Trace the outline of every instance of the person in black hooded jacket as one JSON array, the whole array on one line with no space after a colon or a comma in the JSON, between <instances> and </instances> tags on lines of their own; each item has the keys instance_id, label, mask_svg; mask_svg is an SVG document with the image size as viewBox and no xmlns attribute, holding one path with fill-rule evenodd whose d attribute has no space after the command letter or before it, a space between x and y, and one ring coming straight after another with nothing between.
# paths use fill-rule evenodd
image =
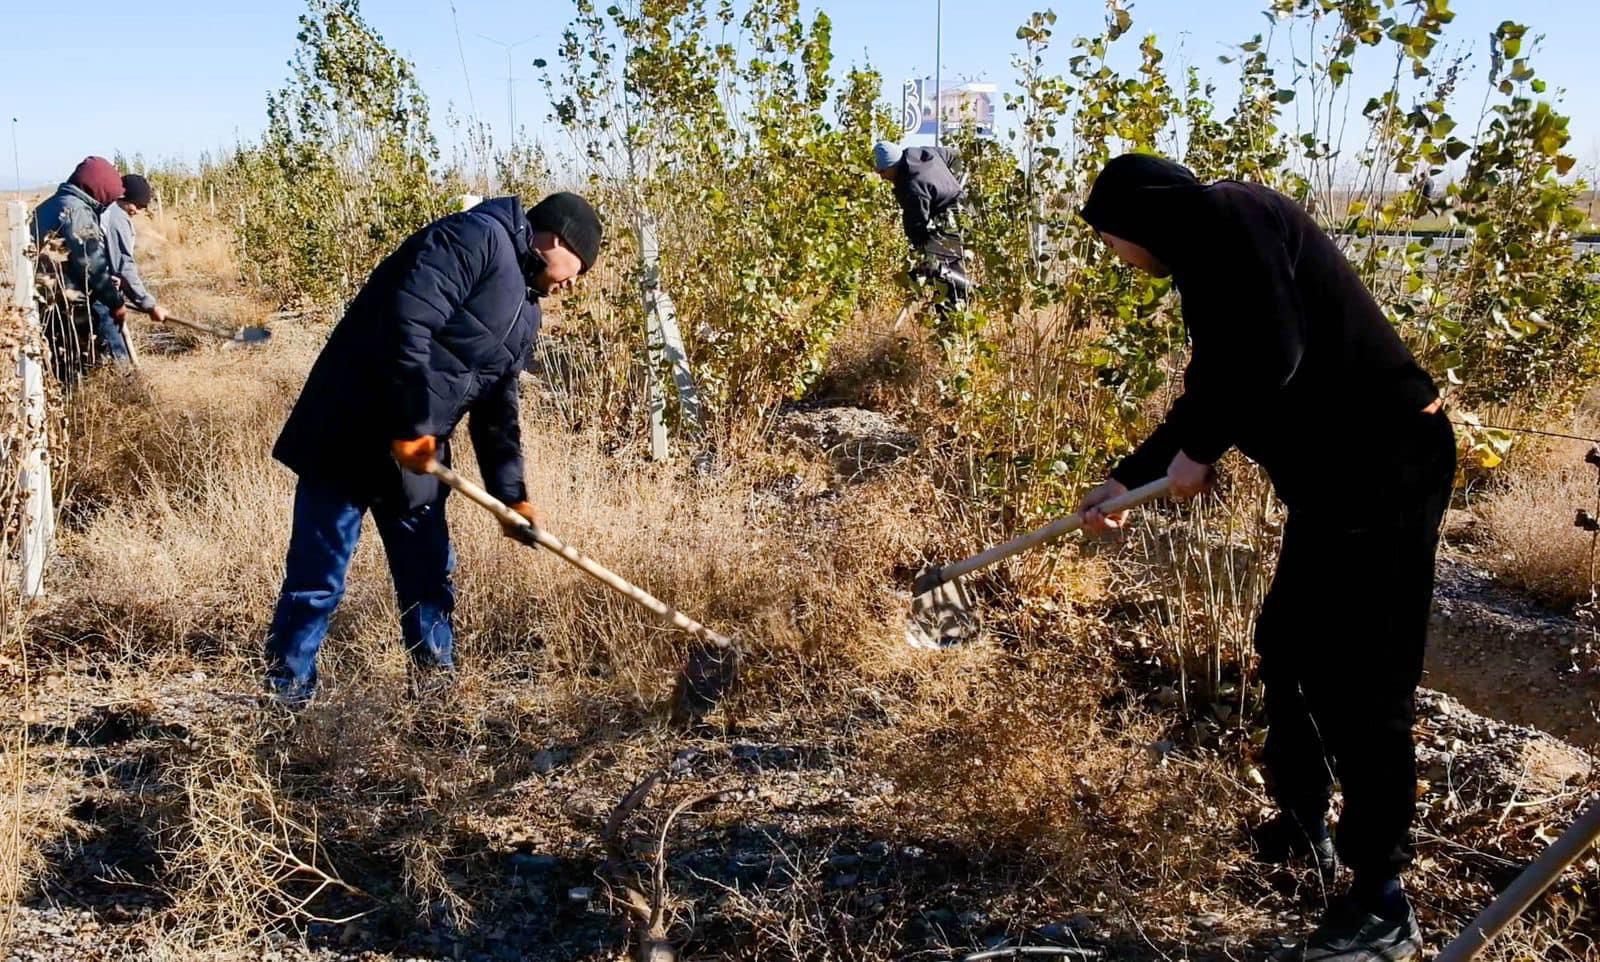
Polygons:
<instances>
[{"instance_id":1,"label":"person in black hooded jacket","mask_svg":"<svg viewBox=\"0 0 1600 962\"><path fill-rule=\"evenodd\" d=\"M269 688L290 705L310 699L317 684L316 658L334 610L343 596L345 576L366 512L371 510L386 551L401 611L403 641L416 666L447 669L453 666L453 555L443 509L448 490L424 470L432 459L449 464L451 435L464 416L488 490L537 526L544 520L527 498L520 441L518 379L541 325L540 298L563 288L593 265L599 253L602 229L593 207L575 194L557 192L525 212L515 196L493 199L426 225L377 266L329 337L274 447L274 456L299 475L285 576L265 648Z\"/></svg>"},{"instance_id":2,"label":"person in black hooded jacket","mask_svg":"<svg viewBox=\"0 0 1600 962\"><path fill-rule=\"evenodd\" d=\"M1353 870L1351 893L1332 905L1316 933L1283 957L1324 962L1399 962L1420 953L1420 933L1399 879L1411 856L1409 835L1415 807L1414 696L1421 674L1439 528L1454 484L1456 446L1433 381L1416 362L1340 250L1296 202L1264 186L1231 181L1203 184L1181 165L1153 156L1127 155L1109 161L1092 188L1081 215L1126 263L1174 282L1192 347L1183 390L1157 429L1082 501L1090 531L1105 531L1123 520L1095 509L1111 496L1165 476L1177 498L1196 496L1209 485L1214 461L1234 446L1262 466L1288 510L1279 566L1257 622L1256 637L1269 729L1263 756L1279 815L1251 832L1258 856L1273 862L1307 856L1331 879L1337 858ZM1326 824L1335 773L1345 799L1335 847Z\"/></svg>"}]
</instances>

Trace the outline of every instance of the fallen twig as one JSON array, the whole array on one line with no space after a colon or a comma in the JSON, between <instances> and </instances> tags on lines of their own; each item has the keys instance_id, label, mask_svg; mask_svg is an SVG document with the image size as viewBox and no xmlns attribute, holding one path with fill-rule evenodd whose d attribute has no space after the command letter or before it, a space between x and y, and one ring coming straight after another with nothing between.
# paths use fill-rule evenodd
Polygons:
<instances>
[{"instance_id":1,"label":"fallen twig","mask_svg":"<svg viewBox=\"0 0 1600 962\"><path fill-rule=\"evenodd\" d=\"M671 921L667 911L669 892L666 876L668 837L673 826L680 817L700 805L727 797L731 793L720 791L686 799L671 808L656 832L650 883L647 895L637 873L625 868L634 862L621 840L622 832L628 822L658 785L669 776L666 770L658 768L627 793L607 819L602 838L608 857L607 882L621 892L620 902L631 919L632 957L638 962L676 962L678 955L668 936Z\"/></svg>"},{"instance_id":2,"label":"fallen twig","mask_svg":"<svg viewBox=\"0 0 1600 962\"><path fill-rule=\"evenodd\" d=\"M988 950L964 956L962 962L984 962L984 960L1048 957L1087 959L1098 959L1103 954L1097 950L1073 947L1035 946L1019 946L1015 947Z\"/></svg>"}]
</instances>

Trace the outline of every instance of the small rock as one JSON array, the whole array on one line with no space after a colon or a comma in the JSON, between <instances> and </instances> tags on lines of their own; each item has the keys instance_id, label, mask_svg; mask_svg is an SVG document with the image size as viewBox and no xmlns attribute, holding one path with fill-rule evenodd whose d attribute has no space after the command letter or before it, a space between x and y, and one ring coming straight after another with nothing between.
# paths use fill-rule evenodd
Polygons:
<instances>
[{"instance_id":1,"label":"small rock","mask_svg":"<svg viewBox=\"0 0 1600 962\"><path fill-rule=\"evenodd\" d=\"M592 899L594 892L593 887L573 887L568 892L568 900L577 903L586 903Z\"/></svg>"},{"instance_id":2,"label":"small rock","mask_svg":"<svg viewBox=\"0 0 1600 962\"><path fill-rule=\"evenodd\" d=\"M700 751L693 749L685 749L678 752L668 770L675 775L684 775L691 772L694 761L701 756Z\"/></svg>"}]
</instances>

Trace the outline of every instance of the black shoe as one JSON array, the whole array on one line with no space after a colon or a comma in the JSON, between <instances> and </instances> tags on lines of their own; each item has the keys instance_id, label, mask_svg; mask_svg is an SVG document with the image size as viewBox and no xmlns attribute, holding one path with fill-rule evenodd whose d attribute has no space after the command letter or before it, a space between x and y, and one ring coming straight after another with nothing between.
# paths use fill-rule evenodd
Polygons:
<instances>
[{"instance_id":1,"label":"black shoe","mask_svg":"<svg viewBox=\"0 0 1600 962\"><path fill-rule=\"evenodd\" d=\"M1249 831L1249 840L1254 858L1259 862L1272 865L1284 865L1303 860L1313 864L1325 880L1331 880L1337 873L1338 861L1333 842L1324 823L1319 837L1315 837L1303 827L1302 822L1293 816L1281 813Z\"/></svg>"},{"instance_id":2,"label":"black shoe","mask_svg":"<svg viewBox=\"0 0 1600 962\"><path fill-rule=\"evenodd\" d=\"M1414 912L1407 905L1402 913L1387 917L1369 911L1353 900L1347 898L1330 907L1322 922L1305 943L1280 950L1272 956L1274 962L1408 962L1421 956L1422 938Z\"/></svg>"}]
</instances>

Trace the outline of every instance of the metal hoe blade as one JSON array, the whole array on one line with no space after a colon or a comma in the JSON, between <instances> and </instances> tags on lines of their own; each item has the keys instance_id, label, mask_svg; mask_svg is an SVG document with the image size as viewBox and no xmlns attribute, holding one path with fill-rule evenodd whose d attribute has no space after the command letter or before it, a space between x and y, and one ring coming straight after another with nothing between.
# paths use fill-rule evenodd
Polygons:
<instances>
[{"instance_id":1,"label":"metal hoe blade","mask_svg":"<svg viewBox=\"0 0 1600 962\"><path fill-rule=\"evenodd\" d=\"M702 641L692 646L675 688L671 716L672 722L679 726L691 726L697 724L716 707L737 683L739 664L738 648L734 646L724 647Z\"/></svg>"},{"instance_id":2,"label":"metal hoe blade","mask_svg":"<svg viewBox=\"0 0 1600 962\"><path fill-rule=\"evenodd\" d=\"M1086 520L1082 514L1073 514L1053 521L963 560L923 571L913 584L912 612L907 629L907 642L914 647L950 647L976 635L978 626L969 611L972 604L961 583L963 577L997 564L1005 559L1055 540L1082 527ZM1167 494L1170 486L1168 479L1162 478L1103 502L1098 507L1109 513L1126 510Z\"/></svg>"},{"instance_id":3,"label":"metal hoe blade","mask_svg":"<svg viewBox=\"0 0 1600 962\"><path fill-rule=\"evenodd\" d=\"M263 327L254 326L242 328L229 338L233 343L244 344L256 344L264 342L270 339L272 335L271 331Z\"/></svg>"},{"instance_id":4,"label":"metal hoe blade","mask_svg":"<svg viewBox=\"0 0 1600 962\"><path fill-rule=\"evenodd\" d=\"M920 575L913 587L914 594L906 626L906 642L910 647L922 649L945 649L977 639L981 627L973 611L973 600L963 581L959 579L940 583L935 569Z\"/></svg>"}]
</instances>

